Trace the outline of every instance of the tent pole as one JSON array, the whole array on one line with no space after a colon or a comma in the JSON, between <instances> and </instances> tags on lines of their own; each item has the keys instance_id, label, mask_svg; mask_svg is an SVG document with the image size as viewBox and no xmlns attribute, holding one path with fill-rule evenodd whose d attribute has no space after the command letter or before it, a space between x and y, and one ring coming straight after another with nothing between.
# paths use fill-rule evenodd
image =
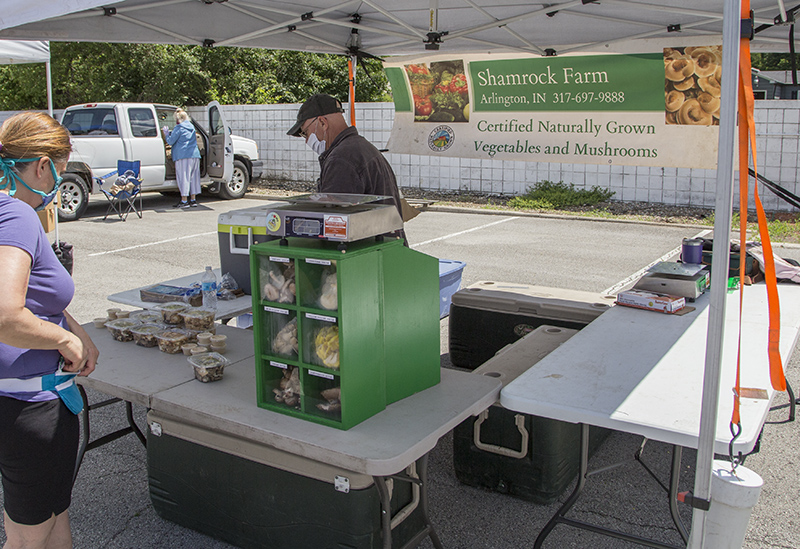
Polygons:
<instances>
[{"instance_id":1,"label":"tent pole","mask_svg":"<svg viewBox=\"0 0 800 549\"><path fill-rule=\"evenodd\" d=\"M740 20L741 0L725 0L723 14L723 28L722 93L716 187L714 239L704 377L696 469L693 497L711 501L711 483L717 422L722 352L725 321L725 309L729 263L730 232L732 216L734 172L734 156L736 140L736 115L737 109ZM703 548L706 512L694 508L689 547L695 549Z\"/></svg>"},{"instance_id":2,"label":"tent pole","mask_svg":"<svg viewBox=\"0 0 800 549\"><path fill-rule=\"evenodd\" d=\"M50 60L45 63L46 76L47 96L48 114L53 118L53 109L52 86L51 71Z\"/></svg>"},{"instance_id":3,"label":"tent pole","mask_svg":"<svg viewBox=\"0 0 800 549\"><path fill-rule=\"evenodd\" d=\"M357 61L357 56L351 55L348 60L349 76L349 95L350 117L350 125L355 128L356 125L355 102L355 84Z\"/></svg>"}]
</instances>

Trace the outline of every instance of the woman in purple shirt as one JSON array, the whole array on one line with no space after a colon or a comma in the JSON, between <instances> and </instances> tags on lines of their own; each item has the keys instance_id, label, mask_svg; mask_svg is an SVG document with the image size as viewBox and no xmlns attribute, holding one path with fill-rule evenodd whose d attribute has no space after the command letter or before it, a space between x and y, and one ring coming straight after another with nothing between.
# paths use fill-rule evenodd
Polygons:
<instances>
[{"instance_id":1,"label":"woman in purple shirt","mask_svg":"<svg viewBox=\"0 0 800 549\"><path fill-rule=\"evenodd\" d=\"M5 549L18 548L67 549L72 547L68 513L79 438L78 414L83 404L73 380L75 375L88 375L94 370L99 352L88 335L65 309L75 293L72 279L56 257L36 213L54 198L71 150L69 132L47 115L27 112L16 115L6 121L0 129L0 201L0 278L4 285L0 308L0 460L4 497Z\"/></svg>"}]
</instances>

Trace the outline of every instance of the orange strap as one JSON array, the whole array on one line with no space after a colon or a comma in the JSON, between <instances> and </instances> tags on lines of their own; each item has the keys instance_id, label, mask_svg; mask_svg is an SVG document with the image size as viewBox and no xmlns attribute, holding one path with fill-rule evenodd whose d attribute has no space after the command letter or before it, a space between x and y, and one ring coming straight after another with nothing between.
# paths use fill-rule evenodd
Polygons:
<instances>
[{"instance_id":1,"label":"orange strap","mask_svg":"<svg viewBox=\"0 0 800 549\"><path fill-rule=\"evenodd\" d=\"M355 103L355 81L354 72L353 59L351 56L348 60L349 80L350 109L350 117L351 119L350 124L353 128L356 126Z\"/></svg>"},{"instance_id":2,"label":"orange strap","mask_svg":"<svg viewBox=\"0 0 800 549\"><path fill-rule=\"evenodd\" d=\"M739 268L740 282L739 349L734 393L734 406L731 423L740 424L739 404L740 376L741 323L746 259L746 241L748 198L748 180L749 148L752 153L754 170L757 175L757 157L755 139L755 128L753 112L754 104L751 76L750 49L749 38L743 36L740 40L739 94L738 108L739 112L739 164L740 200L740 263ZM754 193L759 229L764 255L764 267L769 309L768 352L771 384L774 389L781 391L787 390L779 349L780 335L780 311L773 254L769 236L766 217L758 192L757 176ZM750 0L742 0L741 10L741 19L750 18Z\"/></svg>"}]
</instances>

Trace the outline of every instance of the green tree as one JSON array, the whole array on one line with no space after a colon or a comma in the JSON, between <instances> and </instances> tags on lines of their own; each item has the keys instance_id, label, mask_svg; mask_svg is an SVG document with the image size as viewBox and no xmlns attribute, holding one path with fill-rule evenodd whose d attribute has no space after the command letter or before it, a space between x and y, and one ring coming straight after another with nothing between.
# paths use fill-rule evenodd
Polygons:
<instances>
[{"instance_id":1,"label":"green tree","mask_svg":"<svg viewBox=\"0 0 800 549\"><path fill-rule=\"evenodd\" d=\"M791 54L765 53L755 53L751 55L751 63L753 67L762 70L791 70ZM800 71L800 55L795 55L796 65Z\"/></svg>"},{"instance_id":2,"label":"green tree","mask_svg":"<svg viewBox=\"0 0 800 549\"><path fill-rule=\"evenodd\" d=\"M225 47L216 48L149 44L69 43L51 42L51 66L53 82L54 105L58 108L85 102L112 101L162 102L183 105L203 105L213 99L225 104L260 104L298 102L317 92L328 93L344 100L348 97L347 57L297 52ZM46 109L45 71L43 65L0 66L0 110ZM390 99L388 84L379 61L366 60L370 79L359 66L356 90L356 101L385 101Z\"/></svg>"}]
</instances>

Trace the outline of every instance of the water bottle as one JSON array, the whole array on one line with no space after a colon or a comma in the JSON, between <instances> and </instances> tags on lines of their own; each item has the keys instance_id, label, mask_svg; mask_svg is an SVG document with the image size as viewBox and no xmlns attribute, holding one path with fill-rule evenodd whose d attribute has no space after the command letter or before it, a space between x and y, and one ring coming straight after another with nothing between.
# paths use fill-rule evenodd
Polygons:
<instances>
[{"instance_id":1,"label":"water bottle","mask_svg":"<svg viewBox=\"0 0 800 549\"><path fill-rule=\"evenodd\" d=\"M203 307L213 310L216 310L217 306L217 295L216 291L217 287L217 280L211 266L206 266L205 271L201 280Z\"/></svg>"}]
</instances>

